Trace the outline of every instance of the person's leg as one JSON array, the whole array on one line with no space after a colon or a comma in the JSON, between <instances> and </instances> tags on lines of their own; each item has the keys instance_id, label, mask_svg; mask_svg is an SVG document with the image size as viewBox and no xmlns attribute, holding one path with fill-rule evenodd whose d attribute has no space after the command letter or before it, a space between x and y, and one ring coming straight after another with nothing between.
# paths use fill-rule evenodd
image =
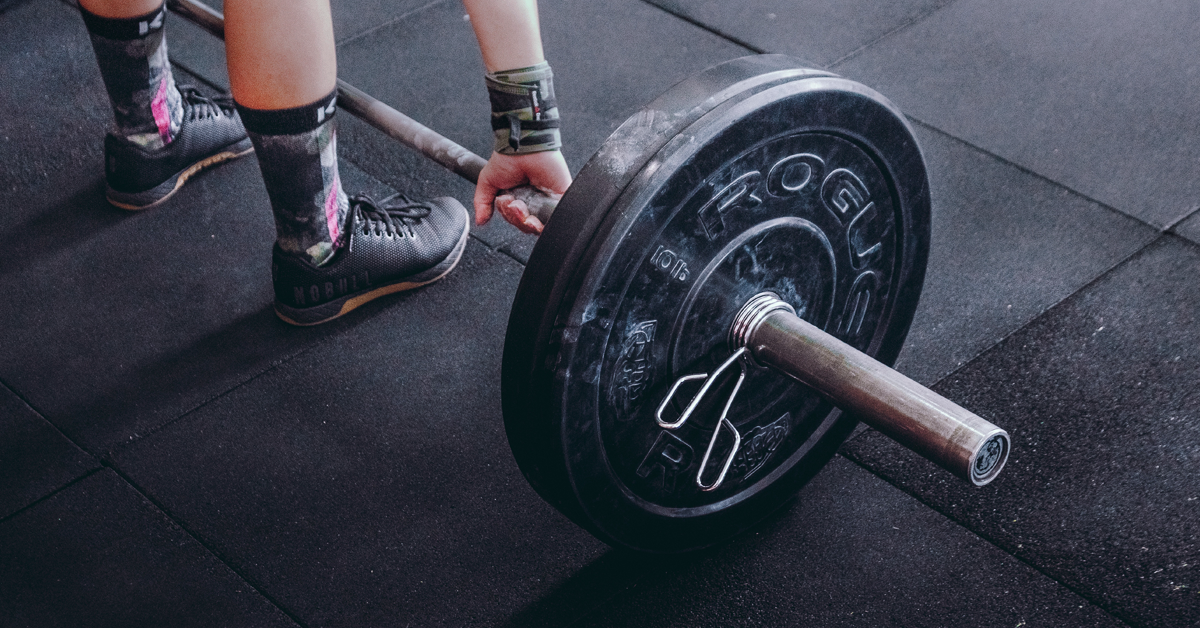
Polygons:
<instances>
[{"instance_id":1,"label":"person's leg","mask_svg":"<svg viewBox=\"0 0 1200 628\"><path fill-rule=\"evenodd\" d=\"M232 93L254 145L276 220L278 246L290 254L307 255L315 265L328 261L341 242L341 228L348 209L348 199L340 184L336 151L336 64L333 29L328 0L229 0L225 3L226 21L226 48Z\"/></svg>"},{"instance_id":2,"label":"person's leg","mask_svg":"<svg viewBox=\"0 0 1200 628\"><path fill-rule=\"evenodd\" d=\"M115 129L105 139L107 199L125 209L141 209L161 202L175 192L191 175L207 166L248 153L251 147L230 103L206 98L190 87L177 88L168 58L164 31L165 11L163 0L80 0L80 6L114 112Z\"/></svg>"},{"instance_id":3,"label":"person's leg","mask_svg":"<svg viewBox=\"0 0 1200 628\"><path fill-rule=\"evenodd\" d=\"M446 274L459 261L470 224L464 207L454 199L442 198L420 203L399 195L379 203L364 197L347 198L339 178L336 145L336 52L328 0L225 0L226 46L232 92L255 148L275 217L277 238L272 257L276 312L288 323L307 325L329 321L381 295L427 284Z\"/></svg>"}]
</instances>

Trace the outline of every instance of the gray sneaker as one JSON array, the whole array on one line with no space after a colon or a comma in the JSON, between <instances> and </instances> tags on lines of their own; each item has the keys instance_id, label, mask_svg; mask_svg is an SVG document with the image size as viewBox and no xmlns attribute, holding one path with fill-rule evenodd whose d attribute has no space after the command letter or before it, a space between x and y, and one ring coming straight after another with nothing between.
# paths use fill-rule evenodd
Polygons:
<instances>
[{"instance_id":1,"label":"gray sneaker","mask_svg":"<svg viewBox=\"0 0 1200 628\"><path fill-rule=\"evenodd\" d=\"M398 193L378 203L364 194L351 197L343 231L347 240L324 265L314 266L308 256L288 253L275 246L273 252L273 277L276 313L282 320L295 325L315 325L335 319L368 302L385 295L415 288L434 282L449 273L461 258L469 233L470 217L464 206L453 198L442 197L427 201L415 201Z\"/></svg>"},{"instance_id":2,"label":"gray sneaker","mask_svg":"<svg viewBox=\"0 0 1200 628\"><path fill-rule=\"evenodd\" d=\"M112 205L129 210L145 209L161 203L170 197L192 176L208 167L249 154L253 149L230 97L206 97L192 86L179 86L184 108L183 122L177 135L171 143L157 150L149 150L110 133L105 140L107 199Z\"/></svg>"}]
</instances>

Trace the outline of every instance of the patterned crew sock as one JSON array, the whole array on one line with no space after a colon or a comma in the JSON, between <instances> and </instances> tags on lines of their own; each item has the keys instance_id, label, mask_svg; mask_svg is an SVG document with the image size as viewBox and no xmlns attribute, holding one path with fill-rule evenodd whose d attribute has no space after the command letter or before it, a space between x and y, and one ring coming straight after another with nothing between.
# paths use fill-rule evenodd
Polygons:
<instances>
[{"instance_id":1,"label":"patterned crew sock","mask_svg":"<svg viewBox=\"0 0 1200 628\"><path fill-rule=\"evenodd\" d=\"M166 4L146 15L132 18L106 18L95 15L81 8L81 13L90 36L104 82L112 104L116 126L115 134L153 151L170 143L178 133L184 114L181 96L176 88L168 58L163 26Z\"/></svg>"},{"instance_id":2,"label":"patterned crew sock","mask_svg":"<svg viewBox=\"0 0 1200 628\"><path fill-rule=\"evenodd\" d=\"M239 113L253 143L273 209L277 230L277 245L286 252L307 255L316 266L327 262L348 237L340 232L350 204L341 187L336 155L336 90L324 98L307 106L281 110L257 110L238 105Z\"/></svg>"}]
</instances>

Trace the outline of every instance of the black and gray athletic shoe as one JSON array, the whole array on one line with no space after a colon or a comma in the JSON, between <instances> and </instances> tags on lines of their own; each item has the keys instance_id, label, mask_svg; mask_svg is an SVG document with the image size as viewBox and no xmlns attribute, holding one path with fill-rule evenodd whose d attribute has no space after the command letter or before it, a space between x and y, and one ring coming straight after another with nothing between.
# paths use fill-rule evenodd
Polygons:
<instances>
[{"instance_id":1,"label":"black and gray athletic shoe","mask_svg":"<svg viewBox=\"0 0 1200 628\"><path fill-rule=\"evenodd\" d=\"M206 97L192 86L179 86L184 108L183 121L177 135L171 143L157 150L148 150L109 132L105 141L107 199L112 205L129 210L144 209L159 204L171 196L193 175L210 166L248 154L253 148L230 97Z\"/></svg>"},{"instance_id":2,"label":"black and gray athletic shoe","mask_svg":"<svg viewBox=\"0 0 1200 628\"><path fill-rule=\"evenodd\" d=\"M453 198L443 197L418 203L398 193L379 203L364 195L353 196L344 227L346 242L322 267L313 265L308 256L286 253L276 245L273 252L273 277L276 313L282 320L295 325L314 325L329 321L381 296L426 285L450 273L461 257L469 234L470 218L464 206Z\"/></svg>"}]
</instances>

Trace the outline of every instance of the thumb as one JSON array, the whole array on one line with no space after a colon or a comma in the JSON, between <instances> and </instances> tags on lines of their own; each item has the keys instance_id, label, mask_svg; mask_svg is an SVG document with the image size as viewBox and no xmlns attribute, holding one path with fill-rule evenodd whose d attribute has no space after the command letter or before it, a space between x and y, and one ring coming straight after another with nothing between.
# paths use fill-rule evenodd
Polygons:
<instances>
[{"instance_id":1,"label":"thumb","mask_svg":"<svg viewBox=\"0 0 1200 628\"><path fill-rule=\"evenodd\" d=\"M493 211L493 204L498 188L488 183L482 175L476 187L473 201L475 220L476 225L484 225L491 219Z\"/></svg>"}]
</instances>

